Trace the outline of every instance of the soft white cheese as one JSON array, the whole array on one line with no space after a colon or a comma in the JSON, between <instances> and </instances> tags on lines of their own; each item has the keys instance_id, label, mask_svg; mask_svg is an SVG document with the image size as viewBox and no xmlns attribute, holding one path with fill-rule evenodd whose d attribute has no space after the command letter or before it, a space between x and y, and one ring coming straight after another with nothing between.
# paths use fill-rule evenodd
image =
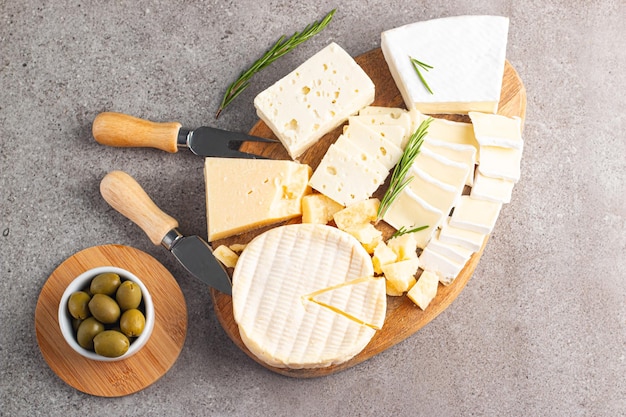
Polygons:
<instances>
[{"instance_id":1,"label":"soft white cheese","mask_svg":"<svg viewBox=\"0 0 626 417\"><path fill-rule=\"evenodd\" d=\"M477 170L484 175L490 177L503 179L518 182L521 174L521 164L522 150L512 148L508 148L489 146L481 146L480 149L481 160Z\"/></svg>"},{"instance_id":2,"label":"soft white cheese","mask_svg":"<svg viewBox=\"0 0 626 417\"><path fill-rule=\"evenodd\" d=\"M426 148L420 150L420 151L415 159L413 167L421 170L429 175L446 184L448 184L462 191L463 186L466 182L467 176L470 171L470 166L465 163L453 161Z\"/></svg>"},{"instance_id":3,"label":"soft white cheese","mask_svg":"<svg viewBox=\"0 0 626 417\"><path fill-rule=\"evenodd\" d=\"M447 257L458 263L466 263L474 252L464 247L459 245L441 241L438 235L435 235L428 244L427 248L437 253Z\"/></svg>"},{"instance_id":4,"label":"soft white cheese","mask_svg":"<svg viewBox=\"0 0 626 417\"><path fill-rule=\"evenodd\" d=\"M349 54L335 43L331 43L310 58L293 71L256 96L254 103L258 115L270 128L282 143L291 157L295 159L324 135L344 122L350 115L355 114L363 107L371 103L374 99L375 87L370 78Z\"/></svg>"},{"instance_id":5,"label":"soft white cheese","mask_svg":"<svg viewBox=\"0 0 626 417\"><path fill-rule=\"evenodd\" d=\"M477 232L463 228L457 227L450 225L450 217L441 223L441 229L437 238L442 242L458 245L474 252L479 251L485 240L486 234Z\"/></svg>"},{"instance_id":6,"label":"soft white cheese","mask_svg":"<svg viewBox=\"0 0 626 417\"><path fill-rule=\"evenodd\" d=\"M407 187L426 202L446 215L449 214L456 201L460 197L462 189L462 184L456 186L444 183L433 177L414 165L409 171L408 175L412 178Z\"/></svg>"},{"instance_id":7,"label":"soft white cheese","mask_svg":"<svg viewBox=\"0 0 626 417\"><path fill-rule=\"evenodd\" d=\"M434 138L429 135L427 135L422 145L422 149L428 149L453 161L466 164L470 167L465 183L468 187L473 185L474 173L474 169L476 162L476 149L474 146L443 141Z\"/></svg>"},{"instance_id":8,"label":"soft white cheese","mask_svg":"<svg viewBox=\"0 0 626 417\"><path fill-rule=\"evenodd\" d=\"M511 148L523 150L523 140L521 136L521 118L517 117L508 117L501 115L476 112L469 112L469 116L472 122L476 138L481 146L494 146Z\"/></svg>"},{"instance_id":9,"label":"soft white cheese","mask_svg":"<svg viewBox=\"0 0 626 417\"><path fill-rule=\"evenodd\" d=\"M469 196L462 196L455 208L453 213L450 217L450 225L474 231L480 233L487 234L492 231L503 203L499 203L485 200L476 199Z\"/></svg>"},{"instance_id":10,"label":"soft white cheese","mask_svg":"<svg viewBox=\"0 0 626 417\"><path fill-rule=\"evenodd\" d=\"M381 36L381 48L392 75L402 95L408 109L416 108L425 114L450 113L465 114L470 111L478 111L496 113L500 97L504 69L509 22L509 18L497 16L456 16L413 23L383 32ZM434 67L428 71L420 70L433 93L429 93L418 76L411 62L411 57Z\"/></svg>"},{"instance_id":11,"label":"soft white cheese","mask_svg":"<svg viewBox=\"0 0 626 417\"><path fill-rule=\"evenodd\" d=\"M476 174L474 184L469 195L473 198L478 199L482 199L495 202L505 203L509 203L511 198L513 188L515 183L509 180L489 177L485 176L477 171Z\"/></svg>"},{"instance_id":12,"label":"soft white cheese","mask_svg":"<svg viewBox=\"0 0 626 417\"><path fill-rule=\"evenodd\" d=\"M428 247L425 247L419 257L420 267L425 270L434 272L438 277L440 282L445 285L449 285L453 282L464 267L465 263L458 262L436 252Z\"/></svg>"},{"instance_id":13,"label":"soft white cheese","mask_svg":"<svg viewBox=\"0 0 626 417\"><path fill-rule=\"evenodd\" d=\"M432 139L453 144L472 146L476 151L476 162L479 162L479 144L475 136L473 125L470 123L459 122L433 117L428 129L425 140ZM412 111L411 114L415 124L418 126L425 120L430 117L417 111Z\"/></svg>"}]
</instances>

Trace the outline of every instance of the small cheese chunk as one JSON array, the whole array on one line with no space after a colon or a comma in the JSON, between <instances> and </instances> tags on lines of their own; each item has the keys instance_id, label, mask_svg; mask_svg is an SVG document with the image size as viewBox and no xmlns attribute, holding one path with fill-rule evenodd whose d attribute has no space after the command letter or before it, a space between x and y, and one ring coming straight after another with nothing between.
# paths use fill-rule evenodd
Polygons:
<instances>
[{"instance_id":1,"label":"small cheese chunk","mask_svg":"<svg viewBox=\"0 0 626 417\"><path fill-rule=\"evenodd\" d=\"M431 271L423 271L416 283L407 293L407 297L413 301L417 306L423 310L425 310L430 303L435 297L437 293L439 279L437 275Z\"/></svg>"},{"instance_id":2,"label":"small cheese chunk","mask_svg":"<svg viewBox=\"0 0 626 417\"><path fill-rule=\"evenodd\" d=\"M450 218L449 218L441 224L441 229L438 238L441 242L458 245L474 252L479 251L485 240L486 234L477 232L463 228L455 227L450 224Z\"/></svg>"},{"instance_id":3,"label":"small cheese chunk","mask_svg":"<svg viewBox=\"0 0 626 417\"><path fill-rule=\"evenodd\" d=\"M381 135L371 128L361 123L356 123L352 124L348 124L342 135L353 142L356 146L375 158L379 162L388 170L391 170L398 162L402 156L403 150L392 141ZM403 139L399 138L400 142Z\"/></svg>"},{"instance_id":4,"label":"small cheese chunk","mask_svg":"<svg viewBox=\"0 0 626 417\"><path fill-rule=\"evenodd\" d=\"M314 194L305 195L302 199L302 222L305 223L328 224L333 218L334 214L343 209L344 207L338 203L323 194L316 193Z\"/></svg>"},{"instance_id":5,"label":"small cheese chunk","mask_svg":"<svg viewBox=\"0 0 626 417\"><path fill-rule=\"evenodd\" d=\"M434 272L438 277L440 282L444 285L449 285L453 282L464 267L465 263L457 262L426 247L419 256L419 262L422 269Z\"/></svg>"},{"instance_id":6,"label":"small cheese chunk","mask_svg":"<svg viewBox=\"0 0 626 417\"><path fill-rule=\"evenodd\" d=\"M232 249L227 246L223 245L219 245L218 247L213 250L213 254L219 262L220 261L225 266L229 268L234 268L236 264L239 257Z\"/></svg>"},{"instance_id":7,"label":"small cheese chunk","mask_svg":"<svg viewBox=\"0 0 626 417\"><path fill-rule=\"evenodd\" d=\"M378 208L379 208L380 202L377 198L371 198L352 205L341 210L334 214L333 218L338 228L345 231L346 230L362 224L371 222L376 220Z\"/></svg>"},{"instance_id":8,"label":"small cheese chunk","mask_svg":"<svg viewBox=\"0 0 626 417\"><path fill-rule=\"evenodd\" d=\"M417 246L416 233L406 233L401 235L390 238L387 242L387 246L395 253L398 261L399 261L417 258Z\"/></svg>"},{"instance_id":9,"label":"small cheese chunk","mask_svg":"<svg viewBox=\"0 0 626 417\"><path fill-rule=\"evenodd\" d=\"M259 227L290 219L301 215L301 197L311 192L308 184L312 169L308 165L290 161L261 159L218 158L210 157L205 159L205 176L208 234L208 240L212 241L241 233Z\"/></svg>"},{"instance_id":10,"label":"small cheese chunk","mask_svg":"<svg viewBox=\"0 0 626 417\"><path fill-rule=\"evenodd\" d=\"M523 141L521 135L521 118L517 117L508 117L501 115L476 112L469 112L469 116L472 122L476 138L481 146L492 146L512 148L522 150L523 148Z\"/></svg>"},{"instance_id":11,"label":"small cheese chunk","mask_svg":"<svg viewBox=\"0 0 626 417\"><path fill-rule=\"evenodd\" d=\"M450 217L450 225L457 227L466 229L480 233L487 234L492 231L498 217L502 204L484 200L475 199L469 196L462 196L453 213Z\"/></svg>"},{"instance_id":12,"label":"small cheese chunk","mask_svg":"<svg viewBox=\"0 0 626 417\"><path fill-rule=\"evenodd\" d=\"M403 227L409 230L423 226L429 226L420 231L414 233L418 248L424 248L445 216L443 212L433 207L417 196L409 189L405 187L398 195L384 215L383 220L393 227L398 230Z\"/></svg>"},{"instance_id":13,"label":"small cheese chunk","mask_svg":"<svg viewBox=\"0 0 626 417\"><path fill-rule=\"evenodd\" d=\"M374 249L372 259L375 274L382 274L382 266L388 264L396 262L398 260L397 255L384 241L380 241Z\"/></svg>"},{"instance_id":14,"label":"small cheese chunk","mask_svg":"<svg viewBox=\"0 0 626 417\"><path fill-rule=\"evenodd\" d=\"M375 248L382 240L382 232L375 227L372 223L362 223L364 224L355 225L344 230L346 232L350 234L356 238L364 247L368 253L372 254Z\"/></svg>"},{"instance_id":15,"label":"small cheese chunk","mask_svg":"<svg viewBox=\"0 0 626 417\"><path fill-rule=\"evenodd\" d=\"M422 148L431 150L432 152L456 162L467 164L470 168L465 183L467 185L472 186L474 177L474 167L476 163L476 148L470 145L459 144L447 142L432 138L427 135L423 143Z\"/></svg>"},{"instance_id":16,"label":"small cheese chunk","mask_svg":"<svg viewBox=\"0 0 626 417\"><path fill-rule=\"evenodd\" d=\"M505 61L509 21L507 17L493 16L456 16L414 23L388 30L381 34L381 48L391 73L408 109L416 109L427 114L449 113L454 114L465 114L471 110L496 114L500 97ZM434 67L430 70L421 72L431 90L431 94L420 79L411 62L411 57Z\"/></svg>"},{"instance_id":17,"label":"small cheese chunk","mask_svg":"<svg viewBox=\"0 0 626 417\"><path fill-rule=\"evenodd\" d=\"M386 168L373 158L367 158L363 161L363 153L347 141L341 141L339 146L337 143L331 145L313 174L309 183L311 187L344 206L348 206L370 198L379 186L383 183L389 172ZM347 150L351 146L357 150Z\"/></svg>"},{"instance_id":18,"label":"small cheese chunk","mask_svg":"<svg viewBox=\"0 0 626 417\"><path fill-rule=\"evenodd\" d=\"M413 258L381 266L385 278L391 286L397 292L403 293L409 290L416 282L415 277L419 267L419 263L418 258Z\"/></svg>"},{"instance_id":19,"label":"small cheese chunk","mask_svg":"<svg viewBox=\"0 0 626 417\"><path fill-rule=\"evenodd\" d=\"M324 135L344 122L348 117L373 101L375 89L373 82L351 56L336 43L331 43L310 58L293 71L259 94L253 101L258 115L270 128L282 143L292 159L296 159L307 149Z\"/></svg>"},{"instance_id":20,"label":"small cheese chunk","mask_svg":"<svg viewBox=\"0 0 626 417\"><path fill-rule=\"evenodd\" d=\"M229 246L229 247L232 251L236 253L240 253L245 249L246 245L247 244L235 243Z\"/></svg>"},{"instance_id":21,"label":"small cheese chunk","mask_svg":"<svg viewBox=\"0 0 626 417\"><path fill-rule=\"evenodd\" d=\"M484 175L490 177L504 179L512 181L516 183L520 179L521 169L520 167L521 163L522 151L518 149L489 146L480 146L481 159L477 170Z\"/></svg>"},{"instance_id":22,"label":"small cheese chunk","mask_svg":"<svg viewBox=\"0 0 626 417\"><path fill-rule=\"evenodd\" d=\"M509 180L489 177L485 176L479 172L476 172L474 184L469 195L473 198L478 199L482 199L495 202L506 203L510 203L513 188L515 183Z\"/></svg>"}]
</instances>

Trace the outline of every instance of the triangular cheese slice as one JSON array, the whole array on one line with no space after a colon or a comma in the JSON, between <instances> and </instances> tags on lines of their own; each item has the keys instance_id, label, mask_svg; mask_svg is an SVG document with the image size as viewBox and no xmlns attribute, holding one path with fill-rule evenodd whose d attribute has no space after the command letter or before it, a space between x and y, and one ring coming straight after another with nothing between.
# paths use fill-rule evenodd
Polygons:
<instances>
[{"instance_id":1,"label":"triangular cheese slice","mask_svg":"<svg viewBox=\"0 0 626 417\"><path fill-rule=\"evenodd\" d=\"M351 320L377 330L381 329L384 323L386 312L386 304L385 279L378 277L369 276L360 278L316 291L305 296L303 298L307 300L329 309Z\"/></svg>"}]
</instances>

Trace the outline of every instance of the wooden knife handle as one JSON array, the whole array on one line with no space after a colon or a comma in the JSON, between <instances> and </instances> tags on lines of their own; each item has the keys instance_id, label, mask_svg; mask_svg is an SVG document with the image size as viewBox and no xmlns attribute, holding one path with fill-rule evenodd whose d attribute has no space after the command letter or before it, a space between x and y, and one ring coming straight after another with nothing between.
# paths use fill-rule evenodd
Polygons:
<instances>
[{"instance_id":1,"label":"wooden knife handle","mask_svg":"<svg viewBox=\"0 0 626 417\"><path fill-rule=\"evenodd\" d=\"M92 133L96 141L100 144L117 147L150 147L173 153L177 152L177 147L178 133L182 125L177 122L154 122L121 113L109 112L104 112L97 115L92 126Z\"/></svg>"},{"instance_id":2,"label":"wooden knife handle","mask_svg":"<svg viewBox=\"0 0 626 417\"><path fill-rule=\"evenodd\" d=\"M117 211L138 225L148 236L154 245L160 245L163 239L169 231L179 226L177 220L162 211L152 200L135 179L128 174L122 171L112 171L103 178L100 185L100 192L106 202Z\"/></svg>"}]
</instances>

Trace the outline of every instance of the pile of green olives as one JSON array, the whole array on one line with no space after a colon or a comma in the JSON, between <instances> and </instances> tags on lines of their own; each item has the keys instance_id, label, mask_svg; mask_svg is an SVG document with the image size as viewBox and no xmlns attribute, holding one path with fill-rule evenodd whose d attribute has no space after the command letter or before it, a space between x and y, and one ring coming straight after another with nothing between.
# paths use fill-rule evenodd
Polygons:
<instances>
[{"instance_id":1,"label":"pile of green olives","mask_svg":"<svg viewBox=\"0 0 626 417\"><path fill-rule=\"evenodd\" d=\"M107 357L119 357L127 352L132 342L143 332L146 321L141 289L138 284L130 280L122 279L119 274L107 272L96 275L90 282L88 287L71 294L68 300L68 310L73 319L73 326L78 344L85 349L92 351L99 355Z\"/></svg>"}]
</instances>

